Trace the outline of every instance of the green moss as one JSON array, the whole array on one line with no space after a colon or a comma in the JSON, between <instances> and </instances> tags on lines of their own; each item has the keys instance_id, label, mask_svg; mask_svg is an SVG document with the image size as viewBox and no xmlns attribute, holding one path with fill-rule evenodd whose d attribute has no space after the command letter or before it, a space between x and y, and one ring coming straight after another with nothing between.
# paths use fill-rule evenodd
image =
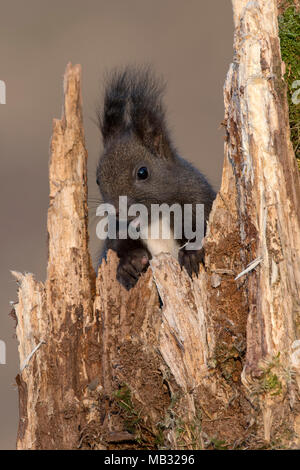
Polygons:
<instances>
[{"instance_id":1,"label":"green moss","mask_svg":"<svg viewBox=\"0 0 300 470\"><path fill-rule=\"evenodd\" d=\"M294 82L300 79L300 14L297 12L292 0L288 0L285 4L286 8L278 18L280 43L282 59L285 63L286 67L285 80L287 84L289 111L289 117L291 132L291 138L298 164L300 170L300 104L293 104L292 97L296 90L300 88L300 84L293 87Z\"/></svg>"},{"instance_id":2,"label":"green moss","mask_svg":"<svg viewBox=\"0 0 300 470\"><path fill-rule=\"evenodd\" d=\"M280 362L280 353L279 353L267 362L266 360L261 368L262 374L257 382L258 383L253 384L252 391L252 396L257 396L263 394L267 394L270 396L275 396L279 395L283 393L283 385L282 381L287 376L286 372L282 366Z\"/></svg>"},{"instance_id":3,"label":"green moss","mask_svg":"<svg viewBox=\"0 0 300 470\"><path fill-rule=\"evenodd\" d=\"M134 408L131 396L131 392L127 384L122 384L119 390L118 390L113 394L117 404L124 413L124 425L126 430L131 433L136 435L136 440L139 441L140 435L139 431L138 426L141 421L139 414Z\"/></svg>"},{"instance_id":4,"label":"green moss","mask_svg":"<svg viewBox=\"0 0 300 470\"><path fill-rule=\"evenodd\" d=\"M269 362L267 366L264 370L264 373L261 380L262 391L268 393L272 396L280 395L282 392L282 384L276 372L280 370L281 365L280 364L280 352L273 359L273 360Z\"/></svg>"},{"instance_id":5,"label":"green moss","mask_svg":"<svg viewBox=\"0 0 300 470\"><path fill-rule=\"evenodd\" d=\"M129 388L126 384L123 384L120 388L120 389L115 392L114 395L116 399L116 400L121 408L126 411L131 411L133 408L131 397L131 392Z\"/></svg>"},{"instance_id":6,"label":"green moss","mask_svg":"<svg viewBox=\"0 0 300 470\"><path fill-rule=\"evenodd\" d=\"M266 373L263 379L262 383L262 387L265 392L270 392L270 396L275 396L281 394L282 390L282 385L277 375L276 374L269 371L270 372Z\"/></svg>"}]
</instances>

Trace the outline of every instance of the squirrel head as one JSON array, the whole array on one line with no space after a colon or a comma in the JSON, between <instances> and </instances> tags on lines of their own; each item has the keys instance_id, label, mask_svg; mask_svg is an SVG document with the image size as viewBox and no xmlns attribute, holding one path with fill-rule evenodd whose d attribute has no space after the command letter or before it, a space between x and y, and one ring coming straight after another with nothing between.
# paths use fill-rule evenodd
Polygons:
<instances>
[{"instance_id":1,"label":"squirrel head","mask_svg":"<svg viewBox=\"0 0 300 470\"><path fill-rule=\"evenodd\" d=\"M150 208L150 204L174 203L178 184L175 168L176 152L172 145L165 121L165 114L162 102L164 84L155 78L149 68L136 69L130 66L123 70L114 72L110 77L106 87L103 110L99 116L100 127L103 139L104 150L100 158L97 170L97 183L104 201L118 206L119 196L127 196L129 205L140 202Z\"/></svg>"}]
</instances>

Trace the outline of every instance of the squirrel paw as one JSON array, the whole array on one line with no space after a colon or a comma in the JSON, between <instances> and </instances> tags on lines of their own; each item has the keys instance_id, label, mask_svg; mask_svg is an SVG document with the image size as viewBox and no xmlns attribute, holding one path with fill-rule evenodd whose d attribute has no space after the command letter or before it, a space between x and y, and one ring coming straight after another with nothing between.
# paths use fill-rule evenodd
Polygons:
<instances>
[{"instance_id":1,"label":"squirrel paw","mask_svg":"<svg viewBox=\"0 0 300 470\"><path fill-rule=\"evenodd\" d=\"M199 265L200 263L204 264L204 254L205 256L204 247L199 250L186 250L183 248L179 250L178 256L178 260L182 270L183 266L186 270L189 276L192 278L192 274L195 273L198 278L199 270Z\"/></svg>"},{"instance_id":2,"label":"squirrel paw","mask_svg":"<svg viewBox=\"0 0 300 470\"><path fill-rule=\"evenodd\" d=\"M137 282L141 274L146 271L149 265L149 255L147 251L141 248L136 249L131 251L122 257L121 258L117 270L117 280L129 291Z\"/></svg>"}]
</instances>

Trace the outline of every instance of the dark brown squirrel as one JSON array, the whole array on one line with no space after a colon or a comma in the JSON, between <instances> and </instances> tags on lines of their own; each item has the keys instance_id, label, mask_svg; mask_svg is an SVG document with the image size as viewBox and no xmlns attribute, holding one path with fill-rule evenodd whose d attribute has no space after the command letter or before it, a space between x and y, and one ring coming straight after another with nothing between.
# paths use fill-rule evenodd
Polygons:
<instances>
[{"instance_id":1,"label":"dark brown squirrel","mask_svg":"<svg viewBox=\"0 0 300 470\"><path fill-rule=\"evenodd\" d=\"M129 205L138 203L143 204L150 210L151 204L188 204L192 204L194 218L194 205L204 203L204 217L207 222L215 195L214 190L202 173L185 160L179 156L170 137L165 118L165 111L162 101L162 97L165 85L156 78L149 67L129 67L114 71L109 77L105 90L103 110L99 113L99 121L103 140L104 150L99 160L97 171L97 181L103 201L114 205L118 217L119 196L127 196ZM153 256L161 251L168 251L174 253L174 249L181 267L185 267L189 275L199 272L199 263L203 261L204 249L188 250L185 245L188 241L184 236L180 239L162 240L153 241L138 239L106 239L103 253L100 262L110 248L116 252L119 258L119 264L117 270L117 279L128 290L134 286L142 272L146 271Z\"/></svg>"}]
</instances>

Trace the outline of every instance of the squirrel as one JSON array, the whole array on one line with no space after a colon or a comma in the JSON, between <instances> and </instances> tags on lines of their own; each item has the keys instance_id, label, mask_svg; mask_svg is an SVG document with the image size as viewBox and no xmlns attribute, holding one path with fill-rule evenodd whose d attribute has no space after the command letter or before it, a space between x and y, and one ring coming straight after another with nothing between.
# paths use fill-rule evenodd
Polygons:
<instances>
[{"instance_id":1,"label":"squirrel","mask_svg":"<svg viewBox=\"0 0 300 470\"><path fill-rule=\"evenodd\" d=\"M151 204L178 204L182 207L186 204L191 204L194 224L195 204L204 204L205 226L215 197L215 192L203 174L180 156L173 144L166 122L164 105L162 100L165 86L153 73L150 67L136 67L128 66L123 69L117 69L111 73L105 87L104 104L98 115L104 148L97 167L97 182L103 201L118 207L119 196L127 196L129 204L142 204L150 210ZM142 273L146 271L153 256L161 252L168 252L177 257L182 269L184 267L190 276L194 273L198 275L200 262L204 262L204 248L192 250L185 246L188 241L183 235L181 239L159 240L155 239L106 239L104 248L99 264L110 248L118 254L117 280L128 290L134 286Z\"/></svg>"}]
</instances>

